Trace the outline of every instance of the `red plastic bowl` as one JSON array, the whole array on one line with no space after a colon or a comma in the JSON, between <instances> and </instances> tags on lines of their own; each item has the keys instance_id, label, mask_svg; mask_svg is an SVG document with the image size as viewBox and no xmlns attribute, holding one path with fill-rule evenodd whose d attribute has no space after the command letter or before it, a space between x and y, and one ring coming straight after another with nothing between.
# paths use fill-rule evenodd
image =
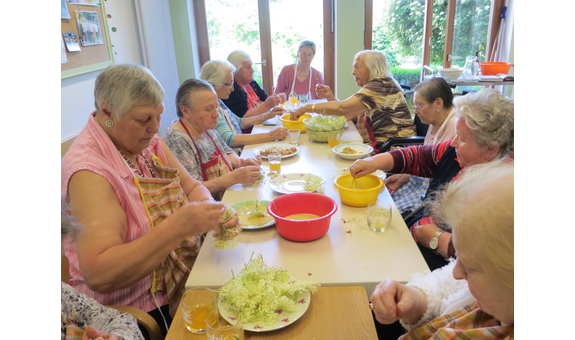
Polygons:
<instances>
[{"instance_id":1,"label":"red plastic bowl","mask_svg":"<svg viewBox=\"0 0 575 340\"><path fill-rule=\"evenodd\" d=\"M327 196L315 193L294 193L281 196L276 198L269 203L267 209L270 215L274 217L277 231L283 237L289 240L301 242L312 241L320 238L328 232L330 223L331 217L338 209L337 203L331 198ZM306 214L304 213L317 215L321 217L310 220L291 220L284 218L294 214Z\"/></svg>"},{"instance_id":2,"label":"red plastic bowl","mask_svg":"<svg viewBox=\"0 0 575 340\"><path fill-rule=\"evenodd\" d=\"M515 66L513 64L505 62L484 62L479 64L481 69L482 75L496 75L500 73L508 74L511 66Z\"/></svg>"}]
</instances>

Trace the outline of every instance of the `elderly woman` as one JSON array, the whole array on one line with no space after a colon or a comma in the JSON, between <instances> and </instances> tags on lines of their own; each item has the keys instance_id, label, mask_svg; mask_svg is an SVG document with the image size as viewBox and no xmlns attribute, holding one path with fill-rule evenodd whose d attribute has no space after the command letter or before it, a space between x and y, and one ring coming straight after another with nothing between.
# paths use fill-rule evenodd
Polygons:
<instances>
[{"instance_id":1,"label":"elderly woman","mask_svg":"<svg viewBox=\"0 0 575 340\"><path fill-rule=\"evenodd\" d=\"M200 79L207 81L213 86L218 98L218 110L219 116L216 129L226 144L231 147L240 155L243 148L242 146L280 140L284 140L287 136L287 129L280 127L269 132L256 134L242 134L242 129L250 128L255 124L260 124L284 111L281 107L258 116L247 117L241 118L234 114L222 101L222 99L228 99L233 90L233 75L236 69L229 61L212 60L205 63L201 70Z\"/></svg>"},{"instance_id":2,"label":"elderly woman","mask_svg":"<svg viewBox=\"0 0 575 340\"><path fill-rule=\"evenodd\" d=\"M378 169L394 173L403 173L432 178L426 193L426 198L441 185L448 183L466 167L512 156L514 148L514 103L495 89L484 89L484 90L454 99L455 111L455 139L429 146L416 146L395 150L355 162L349 170L354 179L369 174ZM451 235L447 227L441 228L427 209L421 209L412 219L406 221L431 270L447 265L446 259L455 255Z\"/></svg>"},{"instance_id":3,"label":"elderly woman","mask_svg":"<svg viewBox=\"0 0 575 340\"><path fill-rule=\"evenodd\" d=\"M416 135L415 127L400 86L391 74L389 64L383 52L370 50L366 50L358 52L354 58L352 74L357 85L361 87L359 91L344 101L337 101L329 87L321 85L316 88L316 92L319 98L328 98L328 103L309 104L291 113L291 118L296 120L302 115L309 112L315 112L330 115L344 116L348 119L357 119L357 128L365 143L369 144L377 151L382 143L393 137L404 137Z\"/></svg>"},{"instance_id":4,"label":"elderly woman","mask_svg":"<svg viewBox=\"0 0 575 340\"><path fill-rule=\"evenodd\" d=\"M324 85L324 80L320 71L312 67L311 64L316 53L316 46L314 42L307 40L303 40L299 45L297 51L298 60L296 64L287 65L282 68L277 80L277 85L274 94L284 93L286 99L292 93L303 95L307 94L309 99L318 99L315 89L317 85Z\"/></svg>"},{"instance_id":5,"label":"elderly woman","mask_svg":"<svg viewBox=\"0 0 575 340\"><path fill-rule=\"evenodd\" d=\"M380 283L375 289L371 297L375 317L381 324L391 324L397 320L410 332L399 339L514 339L514 169L513 162L498 162L471 166L457 181L450 184L435 204L436 214L453 228L454 245L458 255L457 260L438 270L414 275L406 285L390 280Z\"/></svg>"},{"instance_id":6,"label":"elderly woman","mask_svg":"<svg viewBox=\"0 0 575 340\"><path fill-rule=\"evenodd\" d=\"M193 79L188 79L179 87L176 96L177 115L181 118L167 129L163 137L166 143L192 177L200 182L217 198L221 198L225 189L236 184L253 184L260 176L261 157L246 159L240 159L236 153L225 143L215 129L219 118L217 95L211 85L203 80Z\"/></svg>"},{"instance_id":7,"label":"elderly woman","mask_svg":"<svg viewBox=\"0 0 575 340\"><path fill-rule=\"evenodd\" d=\"M453 94L446 80L442 78L432 78L418 84L413 91L414 111L419 117L423 123L429 125L428 131L424 141L424 145L433 145L455 138L455 120L453 104ZM429 184L429 179L416 176L411 176L407 174L398 174L390 176L386 179L385 183L400 213L407 213L414 210L420 206L422 196L425 192Z\"/></svg>"},{"instance_id":8,"label":"elderly woman","mask_svg":"<svg viewBox=\"0 0 575 340\"><path fill-rule=\"evenodd\" d=\"M77 243L65 242L64 250L70 264L70 274L74 281L74 288L105 305L124 305L139 308L153 316L165 333L178 306L188 276L201 244L199 236L216 228L226 208L223 204L215 202L207 188L192 178L157 134L163 110L164 91L150 71L138 65L120 64L110 66L97 77L94 90L96 110L89 115L87 124L77 137L62 161L61 189L66 200L70 202L73 214L85 228ZM237 215L224 225L233 228L238 222Z\"/></svg>"},{"instance_id":9,"label":"elderly woman","mask_svg":"<svg viewBox=\"0 0 575 340\"><path fill-rule=\"evenodd\" d=\"M144 339L138 327L136 319L129 314L102 305L93 299L79 292L66 283L61 282L61 340L79 340L82 335L86 334L89 338L94 339L99 337L111 340L124 339ZM82 227L78 225L70 214L68 205L63 199L61 202L61 236L62 244L65 239L69 238L74 242L82 231Z\"/></svg>"},{"instance_id":10,"label":"elderly woman","mask_svg":"<svg viewBox=\"0 0 575 340\"><path fill-rule=\"evenodd\" d=\"M258 116L273 110L275 106L279 105L282 100L279 95L274 95L268 96L265 91L257 83L253 77L254 70L252 67L251 57L244 51L237 50L230 53L227 59L236 69L234 76L233 90L228 99L223 99L224 104L238 117L247 117ZM276 114L283 112L283 108L276 108Z\"/></svg>"}]
</instances>

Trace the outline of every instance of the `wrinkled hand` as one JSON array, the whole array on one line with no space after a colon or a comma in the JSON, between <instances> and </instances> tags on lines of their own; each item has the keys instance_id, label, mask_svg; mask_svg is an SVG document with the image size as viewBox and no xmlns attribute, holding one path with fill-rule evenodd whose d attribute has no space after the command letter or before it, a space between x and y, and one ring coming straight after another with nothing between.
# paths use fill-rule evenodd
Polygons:
<instances>
[{"instance_id":1,"label":"wrinkled hand","mask_svg":"<svg viewBox=\"0 0 575 340\"><path fill-rule=\"evenodd\" d=\"M279 95L271 95L265 100L264 105L270 109L280 104L281 100Z\"/></svg>"},{"instance_id":2,"label":"wrinkled hand","mask_svg":"<svg viewBox=\"0 0 575 340\"><path fill-rule=\"evenodd\" d=\"M290 111L290 120L295 121L296 121L300 118L299 117L306 113L303 109L304 108L299 108L298 110L294 111Z\"/></svg>"},{"instance_id":3,"label":"wrinkled hand","mask_svg":"<svg viewBox=\"0 0 575 340\"><path fill-rule=\"evenodd\" d=\"M282 115L285 114L286 111L284 107L278 106L273 108L270 113L273 114L270 118L274 117L278 115Z\"/></svg>"},{"instance_id":4,"label":"wrinkled hand","mask_svg":"<svg viewBox=\"0 0 575 340\"><path fill-rule=\"evenodd\" d=\"M316 95L319 98L323 98L334 97L331 89L329 86L320 84L317 84L315 89Z\"/></svg>"},{"instance_id":5,"label":"wrinkled hand","mask_svg":"<svg viewBox=\"0 0 575 340\"><path fill-rule=\"evenodd\" d=\"M258 179L261 174L260 170L261 170L259 166L255 166L251 165L252 166L246 166L233 170L234 177L236 183L245 184L252 184Z\"/></svg>"},{"instance_id":6,"label":"wrinkled hand","mask_svg":"<svg viewBox=\"0 0 575 340\"><path fill-rule=\"evenodd\" d=\"M419 294L415 288L409 287L390 279L387 279L376 286L374 291L370 298L373 305L373 310L377 321L383 324L390 324L401 319L405 322L410 323L415 323L424 313L428 303L425 301L421 301L423 296Z\"/></svg>"},{"instance_id":7,"label":"wrinkled hand","mask_svg":"<svg viewBox=\"0 0 575 340\"><path fill-rule=\"evenodd\" d=\"M108 333L109 332L99 331L95 330L92 326L88 326L84 332L82 336L82 340L118 340L118 336Z\"/></svg>"},{"instance_id":8,"label":"wrinkled hand","mask_svg":"<svg viewBox=\"0 0 575 340\"><path fill-rule=\"evenodd\" d=\"M262 163L262 159L261 155L259 155L254 158L252 158L240 159L240 169L241 167L252 166L257 166L259 167Z\"/></svg>"},{"instance_id":9,"label":"wrinkled hand","mask_svg":"<svg viewBox=\"0 0 575 340\"><path fill-rule=\"evenodd\" d=\"M236 237L242 230L241 223L239 222L239 218L236 212L233 217L223 224L223 227L227 229L231 228L235 229L227 235L228 236L224 239L225 241L230 240ZM212 234L213 237L217 237L219 232L215 231ZM223 218L220 218L220 223L224 222Z\"/></svg>"},{"instance_id":10,"label":"wrinkled hand","mask_svg":"<svg viewBox=\"0 0 575 340\"><path fill-rule=\"evenodd\" d=\"M396 191L400 187L410 181L411 176L407 174L396 174L386 178L385 183L385 185L389 191L389 192L392 196Z\"/></svg>"},{"instance_id":11,"label":"wrinkled hand","mask_svg":"<svg viewBox=\"0 0 575 340\"><path fill-rule=\"evenodd\" d=\"M272 141L279 140L284 140L287 136L287 128L283 127L279 127L279 128L273 130L268 133Z\"/></svg>"},{"instance_id":12,"label":"wrinkled hand","mask_svg":"<svg viewBox=\"0 0 575 340\"><path fill-rule=\"evenodd\" d=\"M357 160L349 167L350 173L353 178L359 178L372 173L377 170L377 168L375 162L372 158L368 158L364 159Z\"/></svg>"},{"instance_id":13,"label":"wrinkled hand","mask_svg":"<svg viewBox=\"0 0 575 340\"><path fill-rule=\"evenodd\" d=\"M225 206L221 202L207 201L202 202L190 202L179 209L168 218L173 218L173 225L180 227L180 232L182 239L186 237L200 235L216 228L219 221L225 210Z\"/></svg>"}]
</instances>

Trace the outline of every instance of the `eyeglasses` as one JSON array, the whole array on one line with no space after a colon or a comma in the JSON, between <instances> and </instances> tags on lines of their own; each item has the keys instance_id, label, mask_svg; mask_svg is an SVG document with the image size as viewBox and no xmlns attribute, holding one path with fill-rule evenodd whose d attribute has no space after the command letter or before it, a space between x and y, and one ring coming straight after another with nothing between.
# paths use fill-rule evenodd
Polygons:
<instances>
[{"instance_id":1,"label":"eyeglasses","mask_svg":"<svg viewBox=\"0 0 575 340\"><path fill-rule=\"evenodd\" d=\"M299 53L300 57L304 58L305 57L311 58L315 55L312 53L308 54L301 52Z\"/></svg>"},{"instance_id":2,"label":"eyeglasses","mask_svg":"<svg viewBox=\"0 0 575 340\"><path fill-rule=\"evenodd\" d=\"M234 82L233 80L231 84L229 83L223 83L223 85L230 87L228 88L233 88Z\"/></svg>"},{"instance_id":3,"label":"eyeglasses","mask_svg":"<svg viewBox=\"0 0 575 340\"><path fill-rule=\"evenodd\" d=\"M426 104L427 106L427 103L421 106L415 106L417 105L412 106L412 107L415 113L415 111L421 111Z\"/></svg>"}]
</instances>

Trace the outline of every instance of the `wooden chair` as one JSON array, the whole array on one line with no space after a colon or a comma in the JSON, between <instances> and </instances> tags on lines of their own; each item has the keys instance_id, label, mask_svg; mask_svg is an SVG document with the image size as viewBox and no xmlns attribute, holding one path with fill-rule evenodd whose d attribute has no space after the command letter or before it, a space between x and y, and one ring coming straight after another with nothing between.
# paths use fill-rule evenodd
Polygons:
<instances>
[{"instance_id":1,"label":"wooden chair","mask_svg":"<svg viewBox=\"0 0 575 340\"><path fill-rule=\"evenodd\" d=\"M140 309L134 307L128 306L122 306L114 305L112 306L106 306L118 310L123 313L127 313L132 315L137 321L139 326L147 331L149 336L149 340L164 340L161 330L154 318L147 313ZM69 271L69 264L68 260L66 256L62 256L61 267L61 282L68 282L71 278Z\"/></svg>"}]
</instances>

